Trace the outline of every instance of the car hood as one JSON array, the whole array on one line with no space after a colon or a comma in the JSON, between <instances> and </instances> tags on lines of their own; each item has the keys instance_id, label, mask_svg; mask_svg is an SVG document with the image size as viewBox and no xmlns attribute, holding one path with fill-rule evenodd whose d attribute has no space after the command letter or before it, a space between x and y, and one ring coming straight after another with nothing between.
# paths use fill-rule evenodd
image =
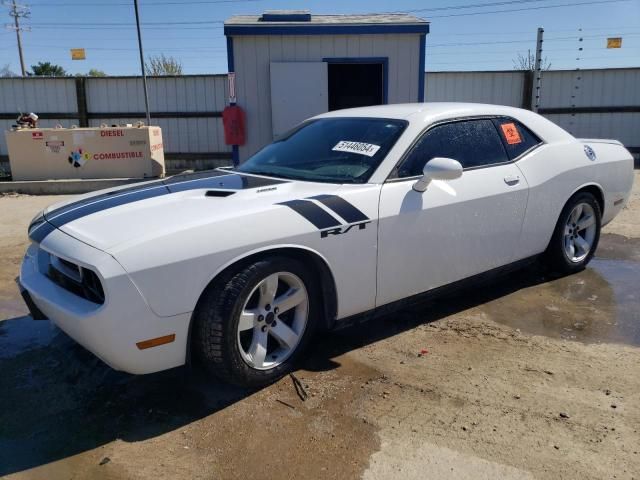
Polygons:
<instances>
[{"instance_id":1,"label":"car hood","mask_svg":"<svg viewBox=\"0 0 640 480\"><path fill-rule=\"evenodd\" d=\"M207 224L223 223L228 226L229 221L255 218L275 208L282 208L284 203L315 195L330 194L339 189L341 185L294 181L217 170L208 172L175 176L164 180L155 181L88 194L69 202L54 205L43 212L43 227L30 228L30 235L34 241L41 241L47 233L56 228L98 249L112 253L128 246Z\"/></svg>"}]
</instances>

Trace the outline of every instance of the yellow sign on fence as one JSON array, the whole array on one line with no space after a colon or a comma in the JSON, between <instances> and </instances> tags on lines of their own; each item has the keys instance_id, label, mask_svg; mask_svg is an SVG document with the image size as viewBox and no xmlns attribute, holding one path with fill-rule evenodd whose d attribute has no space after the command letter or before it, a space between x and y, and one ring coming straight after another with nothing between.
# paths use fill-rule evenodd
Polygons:
<instances>
[{"instance_id":1,"label":"yellow sign on fence","mask_svg":"<svg viewBox=\"0 0 640 480\"><path fill-rule=\"evenodd\" d=\"M610 37L612 38L607 38L607 47L608 49L613 48L621 48L622 44L622 37Z\"/></svg>"},{"instance_id":2,"label":"yellow sign on fence","mask_svg":"<svg viewBox=\"0 0 640 480\"><path fill-rule=\"evenodd\" d=\"M71 53L71 56L72 60L84 60L86 59L85 50L84 48L73 48L75 49L70 49Z\"/></svg>"}]
</instances>

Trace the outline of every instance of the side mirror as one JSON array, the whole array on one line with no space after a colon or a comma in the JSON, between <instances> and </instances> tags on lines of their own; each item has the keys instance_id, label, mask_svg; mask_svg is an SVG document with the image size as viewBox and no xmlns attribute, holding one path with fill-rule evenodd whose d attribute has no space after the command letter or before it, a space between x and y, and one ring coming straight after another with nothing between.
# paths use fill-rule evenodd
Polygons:
<instances>
[{"instance_id":1,"label":"side mirror","mask_svg":"<svg viewBox=\"0 0 640 480\"><path fill-rule=\"evenodd\" d=\"M433 180L450 180L458 178L463 174L463 166L457 161L453 159L440 157L436 157L426 163L423 169L423 176L413 185L413 189L418 192L424 192L429 184Z\"/></svg>"}]
</instances>

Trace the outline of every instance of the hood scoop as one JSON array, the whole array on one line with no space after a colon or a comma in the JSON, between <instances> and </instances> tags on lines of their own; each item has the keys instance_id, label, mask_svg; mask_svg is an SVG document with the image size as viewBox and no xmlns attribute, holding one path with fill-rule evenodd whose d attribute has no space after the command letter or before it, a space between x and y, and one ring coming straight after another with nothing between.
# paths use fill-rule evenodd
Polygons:
<instances>
[{"instance_id":1,"label":"hood scoop","mask_svg":"<svg viewBox=\"0 0 640 480\"><path fill-rule=\"evenodd\" d=\"M205 194L206 197L227 197L236 193L236 191L226 190L208 190Z\"/></svg>"}]
</instances>

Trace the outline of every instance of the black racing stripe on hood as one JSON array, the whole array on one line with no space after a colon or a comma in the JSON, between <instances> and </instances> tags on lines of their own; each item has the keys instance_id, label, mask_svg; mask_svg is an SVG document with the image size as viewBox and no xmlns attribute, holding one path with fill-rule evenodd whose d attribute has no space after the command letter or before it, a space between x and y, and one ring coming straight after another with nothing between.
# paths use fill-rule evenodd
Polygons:
<instances>
[{"instance_id":1,"label":"black racing stripe on hood","mask_svg":"<svg viewBox=\"0 0 640 480\"><path fill-rule=\"evenodd\" d=\"M155 197L167 195L169 192L166 186L160 185L142 190L129 192L125 194L109 197L93 203L83 205L74 209L68 210L60 214L54 215L47 215L47 221L58 228L66 224L83 217L112 208L131 203Z\"/></svg>"},{"instance_id":2,"label":"black racing stripe on hood","mask_svg":"<svg viewBox=\"0 0 640 480\"><path fill-rule=\"evenodd\" d=\"M232 173L228 173L225 175L216 177L194 178L188 179L178 182L166 181L165 184L171 193L195 189L215 189L240 190L256 188L284 183L286 181L271 178L253 177Z\"/></svg>"},{"instance_id":3,"label":"black racing stripe on hood","mask_svg":"<svg viewBox=\"0 0 640 480\"><path fill-rule=\"evenodd\" d=\"M30 225L28 235L31 240L39 244L46 236L52 232L55 228L52 224L48 222L43 219L39 224Z\"/></svg>"},{"instance_id":4,"label":"black racing stripe on hood","mask_svg":"<svg viewBox=\"0 0 640 480\"><path fill-rule=\"evenodd\" d=\"M277 179L247 176L231 172L216 170L175 176L164 180L126 188L84 199L64 206L47 213L44 216L48 224L58 228L70 222L95 213L127 204L156 197L189 190L206 189L216 189L239 190L256 188L288 182ZM30 233L30 239L39 243L54 229L42 226Z\"/></svg>"}]
</instances>

